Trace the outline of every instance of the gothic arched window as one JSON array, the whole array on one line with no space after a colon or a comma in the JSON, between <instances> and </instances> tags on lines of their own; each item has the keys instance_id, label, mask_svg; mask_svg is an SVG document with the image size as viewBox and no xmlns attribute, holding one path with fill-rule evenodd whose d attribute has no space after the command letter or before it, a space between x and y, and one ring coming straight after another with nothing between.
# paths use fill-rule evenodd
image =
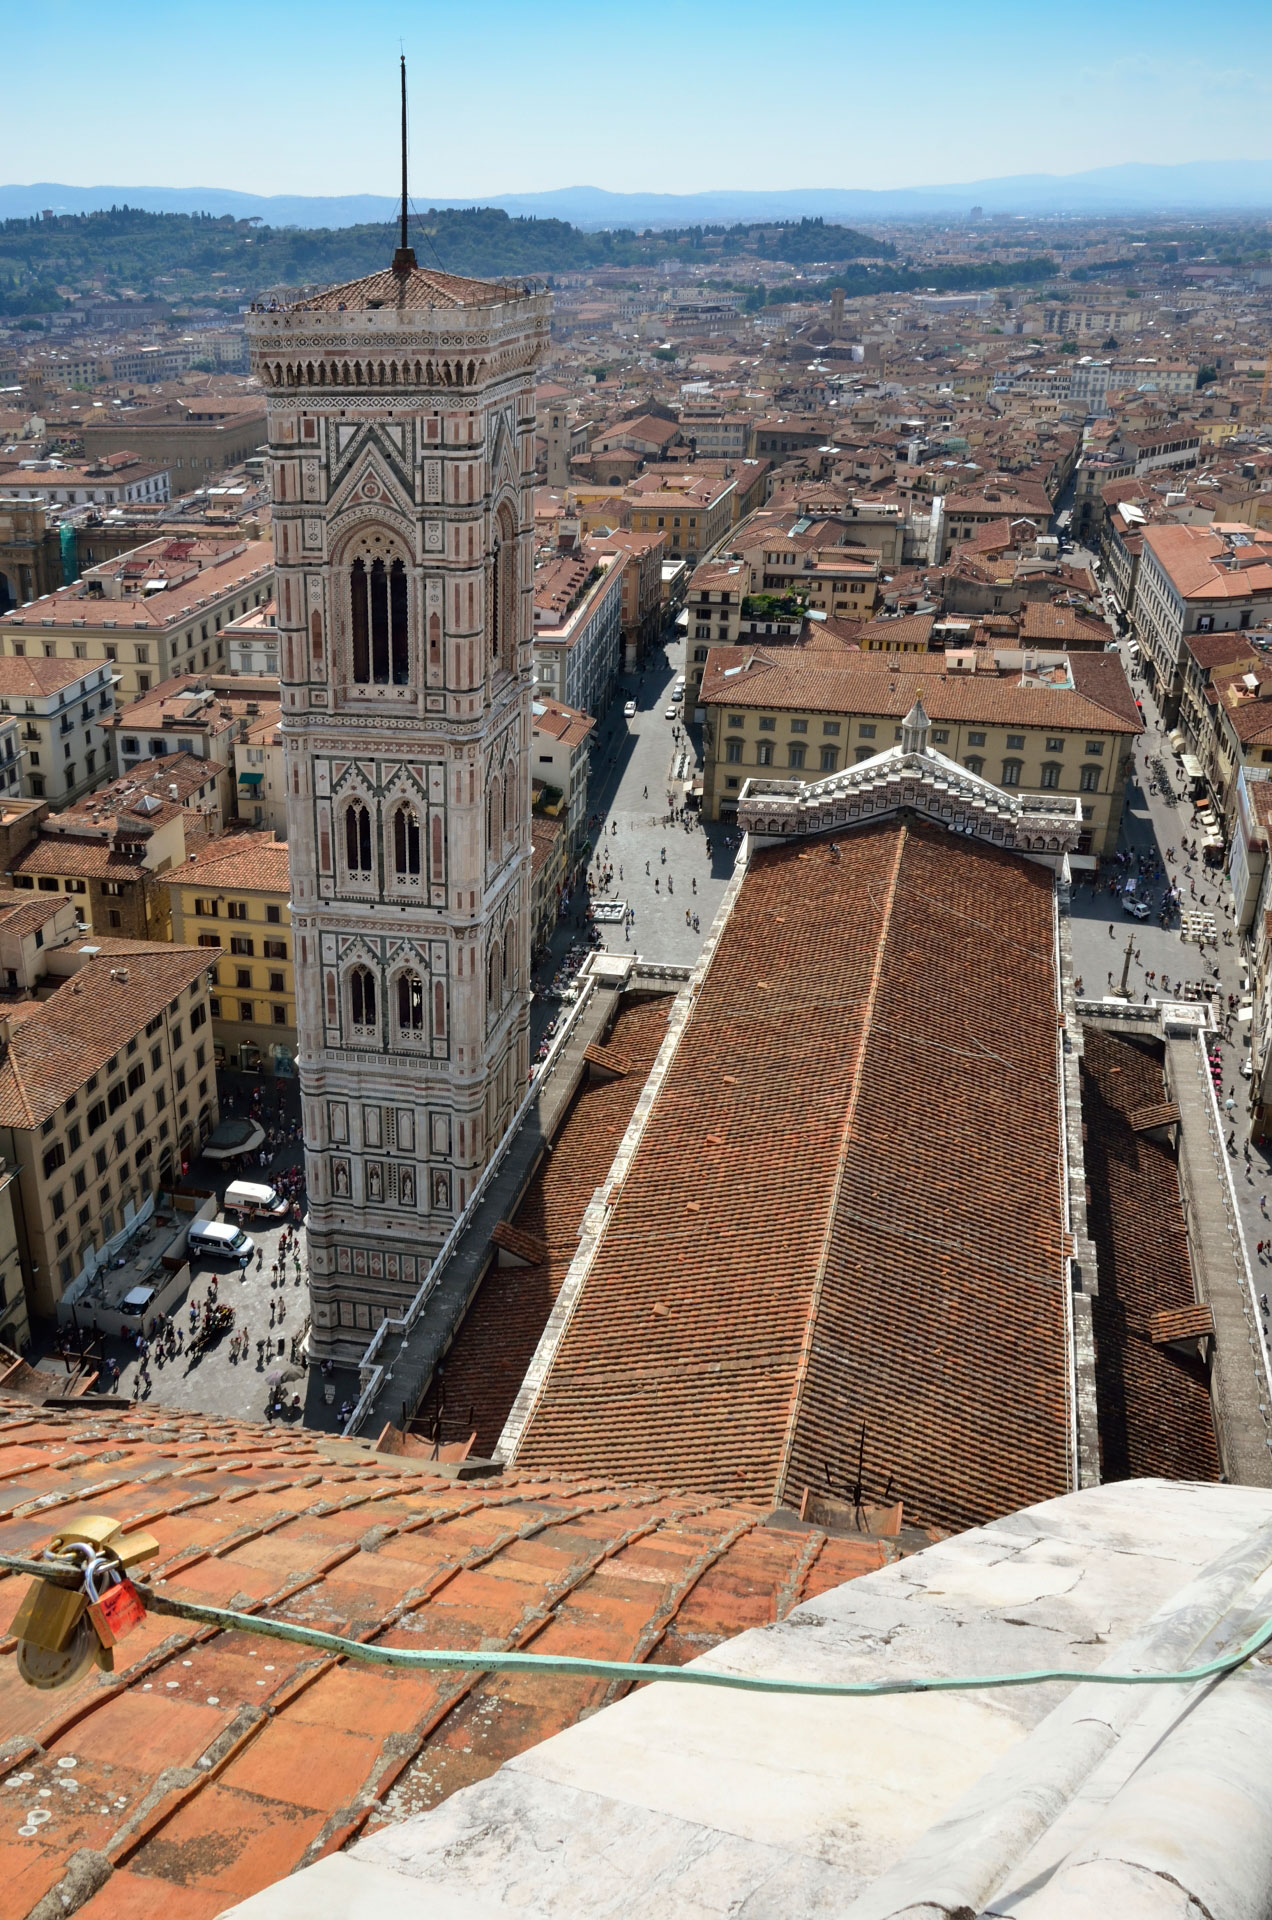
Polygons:
<instances>
[{"instance_id":1,"label":"gothic arched window","mask_svg":"<svg viewBox=\"0 0 1272 1920\"><path fill-rule=\"evenodd\" d=\"M370 576L371 681L377 685L387 685L390 677L389 607L388 576L383 559L376 558L371 565Z\"/></svg>"},{"instance_id":2,"label":"gothic arched window","mask_svg":"<svg viewBox=\"0 0 1272 1920\"><path fill-rule=\"evenodd\" d=\"M371 841L371 825L369 811L365 805L356 802L349 805L345 812L345 844L347 865L351 873L369 876L372 870Z\"/></svg>"},{"instance_id":3,"label":"gothic arched window","mask_svg":"<svg viewBox=\"0 0 1272 1920\"><path fill-rule=\"evenodd\" d=\"M501 636L501 598L500 587L501 583L500 562L502 547L500 538L496 535L493 552L491 584L490 633L490 653L492 661L497 662L500 656Z\"/></svg>"},{"instance_id":4,"label":"gothic arched window","mask_svg":"<svg viewBox=\"0 0 1272 1920\"><path fill-rule=\"evenodd\" d=\"M355 1027L373 1028L376 1024L376 985L374 976L367 967L360 965L353 969L350 978L350 1001L352 1020Z\"/></svg>"},{"instance_id":5,"label":"gothic arched window","mask_svg":"<svg viewBox=\"0 0 1272 1920\"><path fill-rule=\"evenodd\" d=\"M501 783L497 775L492 782L488 797L487 826L487 848L490 853L497 852L502 843L503 825L501 790Z\"/></svg>"},{"instance_id":6,"label":"gothic arched window","mask_svg":"<svg viewBox=\"0 0 1272 1920\"><path fill-rule=\"evenodd\" d=\"M394 866L398 878L418 877L421 870L421 837L418 819L413 809L404 804L398 807L394 815L393 826Z\"/></svg>"},{"instance_id":7,"label":"gothic arched window","mask_svg":"<svg viewBox=\"0 0 1272 1920\"><path fill-rule=\"evenodd\" d=\"M406 570L401 559L393 561L389 575L391 677L394 685L406 685L409 681L408 597Z\"/></svg>"},{"instance_id":8,"label":"gothic arched window","mask_svg":"<svg viewBox=\"0 0 1272 1920\"><path fill-rule=\"evenodd\" d=\"M413 972L405 972L397 978L397 1017L399 1030L405 1035L418 1036L424 1031L425 1003L424 987L419 975Z\"/></svg>"},{"instance_id":9,"label":"gothic arched window","mask_svg":"<svg viewBox=\"0 0 1272 1920\"><path fill-rule=\"evenodd\" d=\"M499 509L493 546L490 587L490 658L495 663L507 658L516 641L516 526L506 505Z\"/></svg>"},{"instance_id":10,"label":"gothic arched window","mask_svg":"<svg viewBox=\"0 0 1272 1920\"><path fill-rule=\"evenodd\" d=\"M357 557L351 566L350 575L352 656L353 679L356 683L365 684L370 681L370 665L367 570L362 559Z\"/></svg>"}]
</instances>

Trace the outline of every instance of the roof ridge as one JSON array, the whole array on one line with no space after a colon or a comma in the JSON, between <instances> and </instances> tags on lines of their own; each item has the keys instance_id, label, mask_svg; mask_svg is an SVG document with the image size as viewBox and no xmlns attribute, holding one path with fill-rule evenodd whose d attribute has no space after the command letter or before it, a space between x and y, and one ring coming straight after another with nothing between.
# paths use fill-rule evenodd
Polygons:
<instances>
[{"instance_id":1,"label":"roof ridge","mask_svg":"<svg viewBox=\"0 0 1272 1920\"><path fill-rule=\"evenodd\" d=\"M876 1003L888 945L903 859L911 836L908 824L903 820L898 825L896 850L876 943L873 968L863 1011L862 1027L844 1116L833 1186L826 1212L822 1241L796 1366L787 1427L780 1452L778 1477L772 1495L775 1504L780 1504L801 1414L813 1344L846 1167Z\"/></svg>"}]
</instances>

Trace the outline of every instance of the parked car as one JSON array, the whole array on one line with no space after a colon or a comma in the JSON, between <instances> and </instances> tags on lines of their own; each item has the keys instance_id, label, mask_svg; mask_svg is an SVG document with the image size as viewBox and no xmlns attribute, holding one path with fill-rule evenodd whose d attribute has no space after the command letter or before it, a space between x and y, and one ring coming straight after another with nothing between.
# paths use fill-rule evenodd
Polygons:
<instances>
[{"instance_id":1,"label":"parked car","mask_svg":"<svg viewBox=\"0 0 1272 1920\"><path fill-rule=\"evenodd\" d=\"M1152 910L1151 906L1146 901L1133 897L1123 898L1123 911L1131 915L1138 920L1145 920L1150 917Z\"/></svg>"},{"instance_id":2,"label":"parked car","mask_svg":"<svg viewBox=\"0 0 1272 1920\"><path fill-rule=\"evenodd\" d=\"M193 1258L231 1259L245 1268L255 1251L255 1244L245 1232L233 1223L200 1219L191 1224L187 1238L188 1251Z\"/></svg>"},{"instance_id":3,"label":"parked car","mask_svg":"<svg viewBox=\"0 0 1272 1920\"><path fill-rule=\"evenodd\" d=\"M664 718L674 720L678 718L678 710L677 706L673 704L669 704L664 711Z\"/></svg>"},{"instance_id":4,"label":"parked car","mask_svg":"<svg viewBox=\"0 0 1272 1920\"><path fill-rule=\"evenodd\" d=\"M635 699L626 701L623 709L624 717L629 720L635 717L637 712L637 705Z\"/></svg>"},{"instance_id":5,"label":"parked car","mask_svg":"<svg viewBox=\"0 0 1272 1920\"><path fill-rule=\"evenodd\" d=\"M226 1188L223 1204L225 1212L236 1214L242 1219L259 1215L280 1218L289 1212L290 1202L269 1184L246 1181L234 1181Z\"/></svg>"}]
</instances>

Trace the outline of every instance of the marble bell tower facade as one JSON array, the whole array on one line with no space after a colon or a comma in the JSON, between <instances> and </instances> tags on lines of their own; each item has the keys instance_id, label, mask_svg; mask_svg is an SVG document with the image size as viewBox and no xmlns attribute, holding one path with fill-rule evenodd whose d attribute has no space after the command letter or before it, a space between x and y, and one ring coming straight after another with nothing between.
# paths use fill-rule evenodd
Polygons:
<instances>
[{"instance_id":1,"label":"marble bell tower facade","mask_svg":"<svg viewBox=\"0 0 1272 1920\"><path fill-rule=\"evenodd\" d=\"M301 1091L304 1123L314 1354L355 1361L380 1320L409 1301L517 1108L529 1074L532 561L535 367L548 337L548 294L424 271L404 246L389 270L247 318L251 362L267 393Z\"/></svg>"}]
</instances>

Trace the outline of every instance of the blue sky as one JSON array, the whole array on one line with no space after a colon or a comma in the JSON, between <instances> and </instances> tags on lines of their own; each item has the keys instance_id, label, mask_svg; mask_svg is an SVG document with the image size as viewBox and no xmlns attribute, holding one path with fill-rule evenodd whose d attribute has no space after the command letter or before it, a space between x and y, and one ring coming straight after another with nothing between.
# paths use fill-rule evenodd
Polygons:
<instances>
[{"instance_id":1,"label":"blue sky","mask_svg":"<svg viewBox=\"0 0 1272 1920\"><path fill-rule=\"evenodd\" d=\"M1272 157L1272 6L1237 0L1213 16L1179 0L1072 0L1062 9L1023 8L1016 0L898 0L802 0L798 7L754 0L646 0L626 8L571 0L484 0L479 4L328 0L129 0L115 9L93 0L0 0L6 71L4 181L222 186L263 193L394 192L396 54L404 45L412 79L412 197L536 191L582 183L620 190L916 185L1137 161Z\"/></svg>"}]
</instances>

